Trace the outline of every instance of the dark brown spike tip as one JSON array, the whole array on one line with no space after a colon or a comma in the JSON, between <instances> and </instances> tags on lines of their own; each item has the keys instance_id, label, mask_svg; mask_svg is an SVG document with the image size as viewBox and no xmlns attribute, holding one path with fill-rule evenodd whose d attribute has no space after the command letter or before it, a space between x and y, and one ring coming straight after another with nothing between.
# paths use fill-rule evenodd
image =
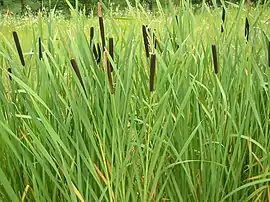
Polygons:
<instances>
[{"instance_id":1,"label":"dark brown spike tip","mask_svg":"<svg viewBox=\"0 0 270 202\"><path fill-rule=\"evenodd\" d=\"M91 27L90 30L90 47L93 43L94 35L94 27Z\"/></svg>"},{"instance_id":2,"label":"dark brown spike tip","mask_svg":"<svg viewBox=\"0 0 270 202\"><path fill-rule=\"evenodd\" d=\"M248 43L249 39L249 22L247 17L246 16L245 27L245 37Z\"/></svg>"},{"instance_id":3,"label":"dark brown spike tip","mask_svg":"<svg viewBox=\"0 0 270 202\"><path fill-rule=\"evenodd\" d=\"M223 34L224 30L225 18L226 12L224 7L223 6L222 13L222 20L221 31Z\"/></svg>"},{"instance_id":4,"label":"dark brown spike tip","mask_svg":"<svg viewBox=\"0 0 270 202\"><path fill-rule=\"evenodd\" d=\"M14 31L13 34L14 41L17 49L20 60L22 65L25 66L25 62L21 47L17 32Z\"/></svg>"},{"instance_id":5,"label":"dark brown spike tip","mask_svg":"<svg viewBox=\"0 0 270 202\"><path fill-rule=\"evenodd\" d=\"M38 40L39 48L39 58L41 61L42 57L42 44L40 36L39 38L39 42Z\"/></svg>"},{"instance_id":6,"label":"dark brown spike tip","mask_svg":"<svg viewBox=\"0 0 270 202\"><path fill-rule=\"evenodd\" d=\"M11 73L12 75L12 71L11 68L8 68L9 78L11 80L12 80Z\"/></svg>"},{"instance_id":7,"label":"dark brown spike tip","mask_svg":"<svg viewBox=\"0 0 270 202\"><path fill-rule=\"evenodd\" d=\"M142 26L142 30L144 42L145 48L146 56L148 59L150 55L149 54L149 44L148 40L147 29L146 30L147 26L143 25Z\"/></svg>"},{"instance_id":8,"label":"dark brown spike tip","mask_svg":"<svg viewBox=\"0 0 270 202\"><path fill-rule=\"evenodd\" d=\"M100 32L102 43L103 52L105 49L105 30L104 26L103 17L99 17L99 20Z\"/></svg>"},{"instance_id":9,"label":"dark brown spike tip","mask_svg":"<svg viewBox=\"0 0 270 202\"><path fill-rule=\"evenodd\" d=\"M217 54L216 45L212 45L212 55L213 59L214 69L215 74L218 74L218 65Z\"/></svg>"}]
</instances>

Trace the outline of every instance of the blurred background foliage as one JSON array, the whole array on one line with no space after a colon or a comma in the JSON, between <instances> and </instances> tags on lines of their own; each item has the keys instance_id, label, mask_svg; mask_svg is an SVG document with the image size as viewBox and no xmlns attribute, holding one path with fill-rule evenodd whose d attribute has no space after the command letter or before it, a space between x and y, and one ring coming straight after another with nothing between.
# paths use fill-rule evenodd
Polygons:
<instances>
[{"instance_id":1,"label":"blurred background foliage","mask_svg":"<svg viewBox=\"0 0 270 202\"><path fill-rule=\"evenodd\" d=\"M64 12L64 13L68 13L69 7L65 0L0 0L0 9L1 13L15 14L19 14L23 13L27 11L37 12L38 10L43 9L55 8ZM220 0L159 0L160 4L165 8L169 5L179 5L182 1L189 2L193 4L200 5L204 2L210 5L212 5L216 3L220 5ZM91 11L96 9L97 3L101 0L68 0L73 6L78 5L78 9L82 10L85 7L88 14ZM127 6L127 0L103 0L102 2L108 7L115 9L116 8L121 9L125 9ZM133 6L136 5L136 2L141 4L147 9L151 10L156 7L156 0L128 0ZM250 0L254 3L265 3L269 0ZM243 0L229 0L225 2L238 3ZM243 1L249 1L245 0Z\"/></svg>"}]
</instances>

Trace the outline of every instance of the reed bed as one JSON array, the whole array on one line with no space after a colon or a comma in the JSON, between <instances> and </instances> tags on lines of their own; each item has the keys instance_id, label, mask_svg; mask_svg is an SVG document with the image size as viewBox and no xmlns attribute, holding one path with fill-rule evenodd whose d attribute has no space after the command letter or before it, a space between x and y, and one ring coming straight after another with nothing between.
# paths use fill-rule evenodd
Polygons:
<instances>
[{"instance_id":1,"label":"reed bed","mask_svg":"<svg viewBox=\"0 0 270 202\"><path fill-rule=\"evenodd\" d=\"M243 3L237 6L233 5L211 9L204 5L196 14L191 7L171 8L170 12L164 12L160 6L157 14L148 14L139 8L130 11L124 16L111 15L105 8L99 10L98 17L87 17L73 9L70 19L59 18L52 13L47 17L40 15L24 21L17 19L4 19L1 23L0 46L0 71L2 78L0 84L0 201L168 201L270 201L270 123L270 101L269 97L270 61L270 46L269 5L249 8Z\"/></svg>"}]
</instances>

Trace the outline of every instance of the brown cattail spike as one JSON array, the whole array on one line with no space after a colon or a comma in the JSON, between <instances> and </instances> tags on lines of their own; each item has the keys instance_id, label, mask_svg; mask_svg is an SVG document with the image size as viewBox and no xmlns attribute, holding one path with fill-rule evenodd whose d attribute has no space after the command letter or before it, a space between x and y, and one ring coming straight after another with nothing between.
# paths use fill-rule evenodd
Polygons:
<instances>
[{"instance_id":1,"label":"brown cattail spike","mask_svg":"<svg viewBox=\"0 0 270 202\"><path fill-rule=\"evenodd\" d=\"M25 63L21 47L20 42L18 37L17 32L13 32L13 36L17 50L21 61L21 63L24 67L25 65Z\"/></svg>"},{"instance_id":2,"label":"brown cattail spike","mask_svg":"<svg viewBox=\"0 0 270 202\"><path fill-rule=\"evenodd\" d=\"M246 16L245 27L245 37L248 42L249 39L249 22L247 17Z\"/></svg>"},{"instance_id":3,"label":"brown cattail spike","mask_svg":"<svg viewBox=\"0 0 270 202\"><path fill-rule=\"evenodd\" d=\"M99 17L100 32L101 36L102 44L103 52L105 48L105 31L104 26L103 17Z\"/></svg>"},{"instance_id":4,"label":"brown cattail spike","mask_svg":"<svg viewBox=\"0 0 270 202\"><path fill-rule=\"evenodd\" d=\"M38 40L39 48L39 58L41 61L42 57L42 46L41 39L39 36L39 42Z\"/></svg>"},{"instance_id":5,"label":"brown cattail spike","mask_svg":"<svg viewBox=\"0 0 270 202\"><path fill-rule=\"evenodd\" d=\"M113 38L109 38L109 53L113 61L114 57L114 47ZM109 63L108 65L110 66L111 73L113 70L113 68L110 62Z\"/></svg>"},{"instance_id":6,"label":"brown cattail spike","mask_svg":"<svg viewBox=\"0 0 270 202\"><path fill-rule=\"evenodd\" d=\"M99 60L99 56L95 45L94 42L94 27L91 27L90 30L90 47L94 48L93 49L93 53L95 58L97 62L97 65L100 61Z\"/></svg>"},{"instance_id":7,"label":"brown cattail spike","mask_svg":"<svg viewBox=\"0 0 270 202\"><path fill-rule=\"evenodd\" d=\"M142 29L143 34L145 49L146 53L146 57L149 58L149 45L147 33L146 26L144 25L143 24Z\"/></svg>"},{"instance_id":8,"label":"brown cattail spike","mask_svg":"<svg viewBox=\"0 0 270 202\"><path fill-rule=\"evenodd\" d=\"M154 90L154 80L156 65L156 55L154 52L152 55L151 53L150 68L150 92L151 94Z\"/></svg>"},{"instance_id":9,"label":"brown cattail spike","mask_svg":"<svg viewBox=\"0 0 270 202\"><path fill-rule=\"evenodd\" d=\"M94 27L91 27L90 30L90 47L93 43L94 35Z\"/></svg>"},{"instance_id":10,"label":"brown cattail spike","mask_svg":"<svg viewBox=\"0 0 270 202\"><path fill-rule=\"evenodd\" d=\"M226 12L224 7L223 6L222 15L222 20L221 31L223 34L224 30L225 18Z\"/></svg>"},{"instance_id":11,"label":"brown cattail spike","mask_svg":"<svg viewBox=\"0 0 270 202\"><path fill-rule=\"evenodd\" d=\"M217 55L216 46L214 45L212 45L212 54L213 58L214 70L215 74L218 74L218 66Z\"/></svg>"},{"instance_id":12,"label":"brown cattail spike","mask_svg":"<svg viewBox=\"0 0 270 202\"><path fill-rule=\"evenodd\" d=\"M102 9L102 5L99 1L98 6L98 13L99 21L100 31L103 49L104 52L105 49L105 32L103 19L102 15L103 17Z\"/></svg>"},{"instance_id":13,"label":"brown cattail spike","mask_svg":"<svg viewBox=\"0 0 270 202\"><path fill-rule=\"evenodd\" d=\"M85 93L86 93L86 90L84 85L83 82L80 72L80 71L76 62L75 59L71 59L71 63L74 70L82 86Z\"/></svg>"}]
</instances>

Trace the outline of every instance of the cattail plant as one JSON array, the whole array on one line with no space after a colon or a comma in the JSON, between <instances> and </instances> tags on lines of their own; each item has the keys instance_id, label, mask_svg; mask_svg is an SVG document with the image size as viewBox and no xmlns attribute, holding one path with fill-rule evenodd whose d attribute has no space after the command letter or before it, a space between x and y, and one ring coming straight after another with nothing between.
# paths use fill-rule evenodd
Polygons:
<instances>
[{"instance_id":1,"label":"cattail plant","mask_svg":"<svg viewBox=\"0 0 270 202\"><path fill-rule=\"evenodd\" d=\"M224 31L225 19L226 12L224 7L223 6L222 15L222 20L221 29L221 33L225 32Z\"/></svg>"},{"instance_id":2,"label":"cattail plant","mask_svg":"<svg viewBox=\"0 0 270 202\"><path fill-rule=\"evenodd\" d=\"M99 1L98 6L98 13L99 21L100 31L102 43L102 48L104 52L105 49L105 32L103 18L102 9L102 5Z\"/></svg>"},{"instance_id":3,"label":"cattail plant","mask_svg":"<svg viewBox=\"0 0 270 202\"><path fill-rule=\"evenodd\" d=\"M150 65L150 92L151 94L154 90L154 80L156 65L156 54L154 53L151 54Z\"/></svg>"},{"instance_id":4,"label":"cattail plant","mask_svg":"<svg viewBox=\"0 0 270 202\"><path fill-rule=\"evenodd\" d=\"M217 56L216 45L212 45L212 54L213 60L214 70L215 74L218 74L218 63Z\"/></svg>"},{"instance_id":5,"label":"cattail plant","mask_svg":"<svg viewBox=\"0 0 270 202\"><path fill-rule=\"evenodd\" d=\"M40 36L38 41L39 51L39 58L41 61L42 57L42 44Z\"/></svg>"},{"instance_id":6,"label":"cattail plant","mask_svg":"<svg viewBox=\"0 0 270 202\"><path fill-rule=\"evenodd\" d=\"M22 65L25 66L25 62L21 47L20 42L18 37L17 32L14 31L13 34L13 36L16 46L19 56L20 60Z\"/></svg>"},{"instance_id":7,"label":"cattail plant","mask_svg":"<svg viewBox=\"0 0 270 202\"><path fill-rule=\"evenodd\" d=\"M245 27L245 37L248 43L249 37L249 22L247 17L246 16Z\"/></svg>"},{"instance_id":8,"label":"cattail plant","mask_svg":"<svg viewBox=\"0 0 270 202\"><path fill-rule=\"evenodd\" d=\"M148 59L150 55L149 52L149 43L148 39L147 30L145 25L142 25L142 30L144 42L145 48L146 56Z\"/></svg>"},{"instance_id":9,"label":"cattail plant","mask_svg":"<svg viewBox=\"0 0 270 202\"><path fill-rule=\"evenodd\" d=\"M76 74L82 86L85 93L86 93L86 90L84 85L83 82L80 72L80 71L76 62L75 59L71 59L70 61L74 71L75 71Z\"/></svg>"}]
</instances>

